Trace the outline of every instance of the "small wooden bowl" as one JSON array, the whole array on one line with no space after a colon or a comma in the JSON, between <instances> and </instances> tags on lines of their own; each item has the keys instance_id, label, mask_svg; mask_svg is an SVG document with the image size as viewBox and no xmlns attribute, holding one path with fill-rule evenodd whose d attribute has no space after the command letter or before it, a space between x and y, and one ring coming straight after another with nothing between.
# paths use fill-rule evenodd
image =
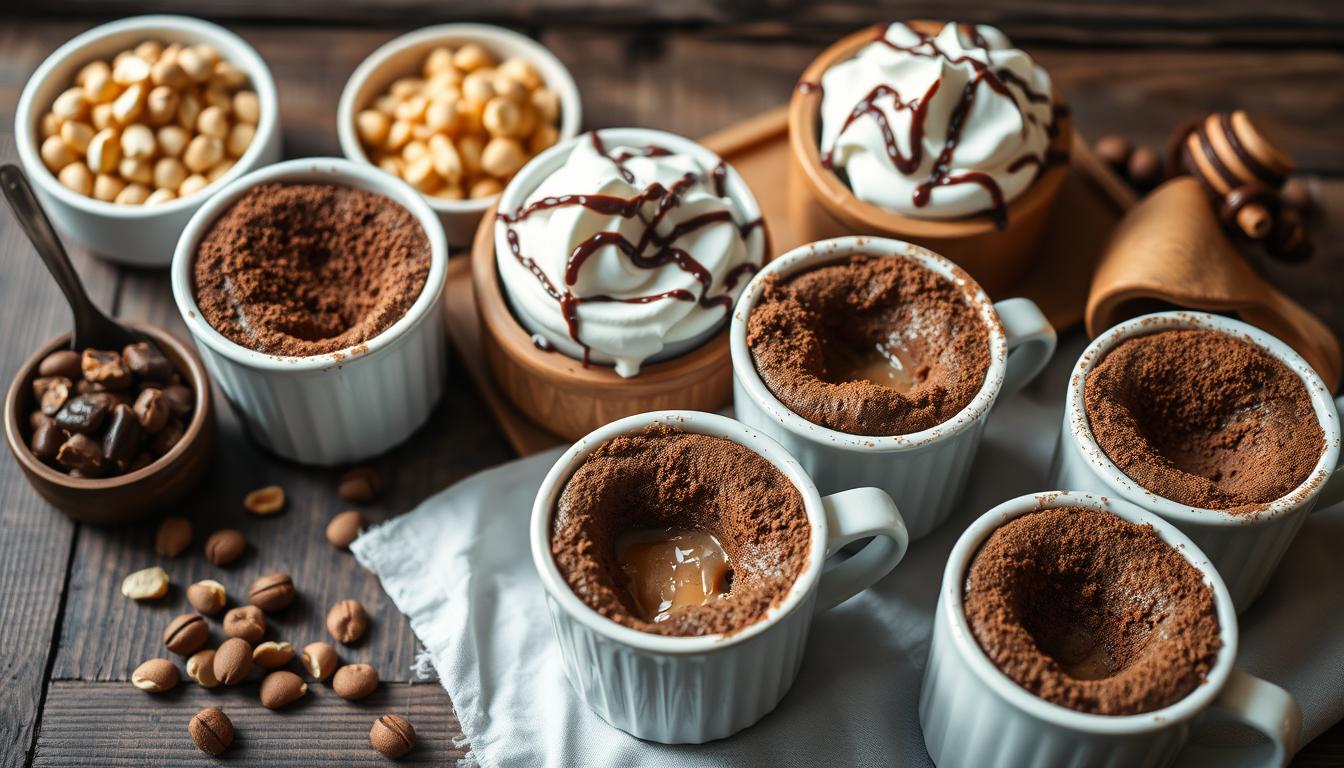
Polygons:
<instances>
[{"instance_id":1,"label":"small wooden bowl","mask_svg":"<svg viewBox=\"0 0 1344 768\"><path fill-rule=\"evenodd\" d=\"M597 428L625 416L662 409L717 410L729 401L731 394L731 372L727 326L695 350L666 361L642 366L638 376L623 379L609 366L594 364L588 366L558 351L543 351L533 344L532 337L513 316L499 282L494 240L496 208L492 206L482 219L471 252L473 286L482 329L481 344L495 384L527 418L566 440L577 440ZM769 253L768 236L765 253Z\"/></svg>"},{"instance_id":2,"label":"small wooden bowl","mask_svg":"<svg viewBox=\"0 0 1344 768\"><path fill-rule=\"evenodd\" d=\"M70 334L66 333L49 340L23 363L8 389L4 407L4 431L9 448L31 484L44 499L78 521L102 525L129 523L179 500L198 483L207 466L215 444L216 424L211 399L210 383L201 360L190 346L155 326L136 324L135 328L149 336L180 373L195 394L196 406L182 439L166 454L142 469L114 477L94 479L73 478L36 459L29 447L29 415L33 409L32 384L39 363L47 354L69 346Z\"/></svg>"},{"instance_id":3,"label":"small wooden bowl","mask_svg":"<svg viewBox=\"0 0 1344 768\"><path fill-rule=\"evenodd\" d=\"M1037 247L1045 231L1052 203L1068 174L1068 162L1053 163L1028 189L1006 206L1007 226L1000 231L989 214L948 220L910 218L860 200L836 174L822 165L818 139L822 93L817 89L795 88L788 107L790 162L788 198L790 217L802 243L858 234L888 237L916 243L947 257L965 269L993 296L1000 296L1025 275L1036 261ZM852 58L874 38L871 26L845 37L822 52L803 73L799 82L819 83L823 74L834 64ZM1058 118L1059 130L1048 151L1067 158L1073 134L1068 116ZM938 25L927 22L909 22L914 30L938 32Z\"/></svg>"}]
</instances>

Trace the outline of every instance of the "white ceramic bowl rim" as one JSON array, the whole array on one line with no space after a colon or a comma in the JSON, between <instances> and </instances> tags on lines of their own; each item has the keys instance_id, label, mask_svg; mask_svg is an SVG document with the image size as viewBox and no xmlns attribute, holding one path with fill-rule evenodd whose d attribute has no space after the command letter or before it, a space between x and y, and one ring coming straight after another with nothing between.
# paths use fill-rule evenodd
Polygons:
<instances>
[{"instance_id":1,"label":"white ceramic bowl rim","mask_svg":"<svg viewBox=\"0 0 1344 768\"><path fill-rule=\"evenodd\" d=\"M973 522L962 534L950 554L943 574L941 599L946 603L951 638L960 656L992 691L1016 708L1045 721L1072 730L1105 735L1128 735L1161 729L1191 719L1204 710L1221 691L1230 676L1237 654L1238 634L1236 613L1225 584L1205 555L1184 533L1158 516L1124 500L1078 492L1058 491L1023 495L1001 503ZM1149 524L1193 566L1200 571L1213 592L1222 646L1205 682L1178 701L1166 707L1146 713L1116 716L1079 712L1035 696L999 670L976 642L964 614L962 590L969 565L988 536L1008 521L1034 511L1075 505L1108 512L1134 523Z\"/></svg>"},{"instance_id":2,"label":"white ceramic bowl rim","mask_svg":"<svg viewBox=\"0 0 1344 768\"><path fill-rule=\"evenodd\" d=\"M263 59L248 43L235 33L215 24L187 16L155 14L132 17L97 26L69 40L50 54L29 79L22 93L16 112L16 141L18 154L29 175L44 191L69 205L108 217L133 222L140 219L177 212L196 206L240 176L256 161L277 129L279 108L274 81ZM36 129L40 105L36 104L37 92L57 68L82 54L93 43L128 32L143 32L148 36L159 34L171 42L175 32L196 36L219 49L222 57L247 73L261 106L260 117L254 137L245 152L225 174L200 191L153 206L116 204L81 195L61 184L41 160Z\"/></svg>"},{"instance_id":3,"label":"white ceramic bowl rim","mask_svg":"<svg viewBox=\"0 0 1344 768\"><path fill-rule=\"evenodd\" d=\"M708 653L740 644L764 632L798 609L806 596L815 589L825 560L828 529L820 494L803 468L783 447L765 435L733 419L709 412L664 410L625 417L593 431L570 447L549 471L541 487L548 492L535 500L530 521L530 540L533 562L547 592L568 614L592 630L622 644L650 652L676 655ZM801 493L812 533L808 561L781 602L770 608L761 619L735 633L687 637L658 635L629 628L603 616L574 595L550 554L550 526L556 502L569 478L598 445L616 436L634 433L653 423L666 423L689 432L727 438L757 453L779 469Z\"/></svg>"},{"instance_id":4,"label":"white ceramic bowl rim","mask_svg":"<svg viewBox=\"0 0 1344 768\"><path fill-rule=\"evenodd\" d=\"M757 404L786 429L804 439L859 452L894 452L914 449L950 437L970 428L994 403L1003 385L1008 353L1005 332L992 302L982 288L963 270L947 259L923 247L895 239L863 236L844 236L803 245L780 256L755 275L739 298L733 312L730 339L733 375ZM767 275L782 277L843 259L854 254L907 258L947 279L961 288L989 331L990 360L982 386L970 403L955 415L928 429L903 435L870 436L845 433L808 421L784 405L765 385L757 371L746 340L748 319L763 291Z\"/></svg>"},{"instance_id":5,"label":"white ceramic bowl rim","mask_svg":"<svg viewBox=\"0 0 1344 768\"><path fill-rule=\"evenodd\" d=\"M1066 400L1065 422L1083 457L1115 493L1123 495L1142 494L1144 506L1169 519L1196 524L1243 525L1266 522L1299 508L1323 489L1325 479L1335 467L1339 456L1341 436L1338 412L1326 386L1312 367L1286 344L1269 334L1241 321L1200 312L1172 311L1140 316L1116 325L1093 340L1081 355L1072 375ZM1124 474L1106 455L1094 439L1086 413L1084 394L1086 378L1094 367L1120 342L1135 336L1176 329L1205 329L1217 331L1256 345L1277 359L1298 375L1309 394L1324 437L1324 446L1318 461L1306 479L1289 493L1253 512L1235 514L1226 510L1190 507L1152 493Z\"/></svg>"},{"instance_id":6,"label":"white ceramic bowl rim","mask_svg":"<svg viewBox=\"0 0 1344 768\"><path fill-rule=\"evenodd\" d=\"M760 206L750 188L734 167L714 152L696 141L667 131L636 127L616 127L587 132L556 144L531 159L514 177L500 194L498 211L506 213L517 211L540 184L561 166L578 142L591 140L591 133L598 133L605 145L640 147L656 145L695 157L702 166L710 170L721 162L725 166L724 188L729 198L737 205L745 223L763 218ZM651 364L673 358L699 346L722 329L722 323L718 323L701 335L677 344L683 347L669 355L667 350L646 360L644 364ZM760 264L766 259L766 224L753 228L746 239L750 257ZM496 260L513 259L506 240L504 223L496 219L493 223L495 231L494 248ZM501 289L514 318L530 332L534 331L519 316L522 312L510 296L501 278ZM610 358L594 350L591 358L593 363L610 365ZM559 350L565 346L566 339L556 345Z\"/></svg>"},{"instance_id":7,"label":"white ceramic bowl rim","mask_svg":"<svg viewBox=\"0 0 1344 768\"><path fill-rule=\"evenodd\" d=\"M350 159L372 165L359 140L354 127L355 114L364 106L355 104L358 91L392 58L407 49L441 41L447 44L455 40L472 39L497 54L501 48L518 49L537 67L547 87L559 96L561 107L558 144L577 135L582 117L581 99L578 88L570 72L550 50L533 39L508 29L486 24L452 23L425 27L392 39L375 50L355 69L342 92L337 109L338 134L342 152ZM496 196L458 201L426 196L430 208L447 212L484 212L495 202Z\"/></svg>"},{"instance_id":8,"label":"white ceramic bowl rim","mask_svg":"<svg viewBox=\"0 0 1344 768\"><path fill-rule=\"evenodd\" d=\"M234 181L209 198L191 218L177 244L170 269L174 300L192 335L215 352L240 364L256 369L279 371L313 371L338 367L367 358L383 348L390 346L418 323L437 319L433 309L437 306L444 287L448 254L446 239L439 220L420 194L403 181L373 167L341 158L305 158L286 161L258 169ZM369 340L338 351L303 357L286 357L253 350L228 339L207 321L195 301L192 275L197 245L216 218L248 190L259 184L290 179L356 187L384 195L405 208L417 219L429 242L431 262L425 284L416 300L398 320Z\"/></svg>"}]
</instances>

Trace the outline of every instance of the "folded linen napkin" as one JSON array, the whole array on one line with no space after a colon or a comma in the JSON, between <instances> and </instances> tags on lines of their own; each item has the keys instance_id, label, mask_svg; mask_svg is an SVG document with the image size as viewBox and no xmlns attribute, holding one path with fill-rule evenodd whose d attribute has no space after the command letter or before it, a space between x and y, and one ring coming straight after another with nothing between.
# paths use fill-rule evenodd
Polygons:
<instances>
[{"instance_id":1,"label":"folded linen napkin","mask_svg":"<svg viewBox=\"0 0 1344 768\"><path fill-rule=\"evenodd\" d=\"M364 534L351 546L361 563L378 575L385 590L409 620L454 705L471 752L468 760L482 767L561 766L681 768L686 765L847 765L930 766L918 720L918 696L941 574L948 554L965 525L1001 500L1043 489L1061 418L1064 386L1085 339L1069 338L1037 385L1000 404L990 420L966 496L953 518L930 536L912 545L905 560L882 583L815 619L804 664L794 686L772 714L734 737L700 746L668 746L641 741L611 727L589 711L568 685L529 551L527 528L534 493L561 451L557 449L482 472L426 500L420 507ZM1304 713L1303 744L1344 718L1344 610L1340 610L1339 585L1344 579L1344 508L1313 514L1268 590L1242 619L1239 667L1285 687L1298 698Z\"/></svg>"}]
</instances>

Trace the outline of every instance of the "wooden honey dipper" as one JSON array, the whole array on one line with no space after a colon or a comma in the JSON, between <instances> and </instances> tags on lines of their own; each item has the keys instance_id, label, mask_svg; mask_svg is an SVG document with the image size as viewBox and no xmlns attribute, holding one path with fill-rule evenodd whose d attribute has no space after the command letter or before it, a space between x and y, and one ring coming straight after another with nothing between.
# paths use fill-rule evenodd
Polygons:
<instances>
[{"instance_id":1,"label":"wooden honey dipper","mask_svg":"<svg viewBox=\"0 0 1344 768\"><path fill-rule=\"evenodd\" d=\"M1187 174L1199 180L1213 203L1225 228L1250 240L1264 245L1271 255L1288 260L1304 258L1310 251L1300 214L1282 201L1280 191L1294 167L1291 157L1266 137L1243 110L1228 113L1215 113L1179 132L1172 144L1167 163L1171 175Z\"/></svg>"}]
</instances>

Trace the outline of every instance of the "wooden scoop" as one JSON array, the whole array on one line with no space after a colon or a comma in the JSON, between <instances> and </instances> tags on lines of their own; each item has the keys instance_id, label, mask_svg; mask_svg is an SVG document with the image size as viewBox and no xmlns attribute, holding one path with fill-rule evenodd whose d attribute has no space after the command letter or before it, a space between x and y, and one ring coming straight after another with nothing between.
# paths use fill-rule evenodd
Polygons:
<instances>
[{"instance_id":1,"label":"wooden scoop","mask_svg":"<svg viewBox=\"0 0 1344 768\"><path fill-rule=\"evenodd\" d=\"M1178 307L1235 315L1284 341L1312 365L1332 391L1337 390L1343 367L1339 342L1323 322L1263 279L1252 267L1224 231L1199 180L1186 175L1168 181L1132 208L1116 229L1094 275L1085 316L1087 331L1094 336L1121 321L1147 312Z\"/></svg>"}]
</instances>

